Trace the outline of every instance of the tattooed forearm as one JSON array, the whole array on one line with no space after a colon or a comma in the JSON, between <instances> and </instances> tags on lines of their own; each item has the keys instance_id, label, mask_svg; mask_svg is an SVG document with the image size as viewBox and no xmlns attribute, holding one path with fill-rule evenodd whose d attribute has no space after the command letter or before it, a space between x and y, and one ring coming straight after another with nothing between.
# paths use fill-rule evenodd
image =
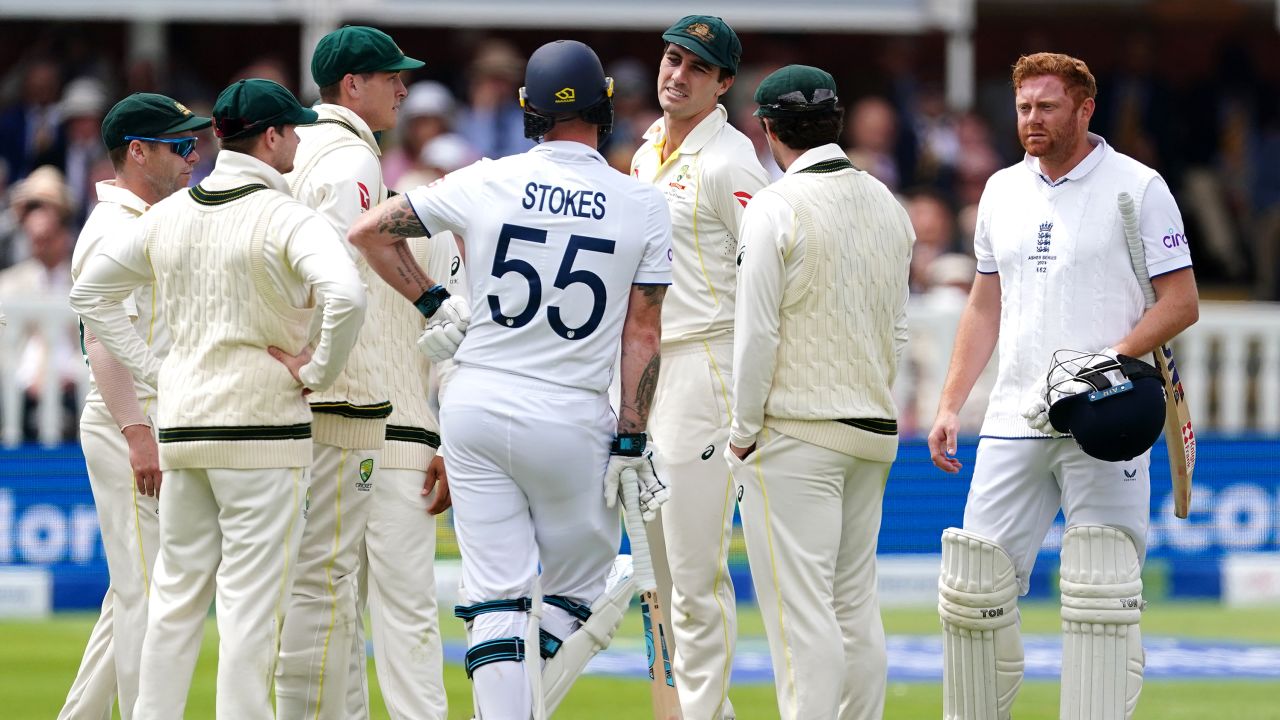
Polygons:
<instances>
[{"instance_id":1,"label":"tattooed forearm","mask_svg":"<svg viewBox=\"0 0 1280 720\"><path fill-rule=\"evenodd\" d=\"M619 416L619 432L628 433L645 432L648 416L655 396L660 366L660 355L655 351L643 369L632 397L624 397Z\"/></svg>"},{"instance_id":2,"label":"tattooed forearm","mask_svg":"<svg viewBox=\"0 0 1280 720\"><path fill-rule=\"evenodd\" d=\"M660 305L663 302L668 286L664 285L637 285L637 287L644 298L648 301L649 305L654 306Z\"/></svg>"},{"instance_id":3,"label":"tattooed forearm","mask_svg":"<svg viewBox=\"0 0 1280 720\"><path fill-rule=\"evenodd\" d=\"M402 241L393 246L397 260L394 269L404 286L414 288L419 294L431 288L434 284L419 265L413 254L412 250L406 242Z\"/></svg>"},{"instance_id":4,"label":"tattooed forearm","mask_svg":"<svg viewBox=\"0 0 1280 720\"><path fill-rule=\"evenodd\" d=\"M427 234L426 229L404 196L398 196L385 203L386 209L380 212L377 228L379 233L392 235L400 237L420 237Z\"/></svg>"}]
</instances>

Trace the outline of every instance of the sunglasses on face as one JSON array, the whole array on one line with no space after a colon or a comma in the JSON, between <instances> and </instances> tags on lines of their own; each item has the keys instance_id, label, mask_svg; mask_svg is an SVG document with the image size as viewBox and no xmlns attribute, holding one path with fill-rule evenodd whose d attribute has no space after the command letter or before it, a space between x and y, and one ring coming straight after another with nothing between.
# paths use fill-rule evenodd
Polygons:
<instances>
[{"instance_id":1,"label":"sunglasses on face","mask_svg":"<svg viewBox=\"0 0 1280 720\"><path fill-rule=\"evenodd\" d=\"M195 150L197 139L195 136L176 138L155 138L139 136L125 136L125 141L131 141L136 140L145 142L160 143L168 145L174 154L176 154L185 159Z\"/></svg>"}]
</instances>

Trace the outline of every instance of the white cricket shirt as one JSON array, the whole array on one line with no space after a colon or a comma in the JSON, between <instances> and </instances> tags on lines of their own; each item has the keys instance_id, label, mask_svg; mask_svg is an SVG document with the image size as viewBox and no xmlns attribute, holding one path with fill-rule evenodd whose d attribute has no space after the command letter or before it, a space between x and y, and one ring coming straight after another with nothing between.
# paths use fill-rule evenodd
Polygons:
<instances>
[{"instance_id":1,"label":"white cricket shirt","mask_svg":"<svg viewBox=\"0 0 1280 720\"><path fill-rule=\"evenodd\" d=\"M523 154L477 163L407 193L408 202L431 234L447 229L464 238L472 319L464 340L454 359L459 365L484 367L598 392L608 391L632 284L671 284L670 227L667 205L656 190L610 168L598 152L578 142L548 141Z\"/></svg>"},{"instance_id":2,"label":"white cricket shirt","mask_svg":"<svg viewBox=\"0 0 1280 720\"><path fill-rule=\"evenodd\" d=\"M719 105L691 131L680 146L663 162L660 155L668 139L664 122L661 118L644 134L645 142L637 151L632 162L632 176L661 190L670 208L673 256L673 285L663 301L663 344L708 339L733 333L737 251L743 213L750 198L769 182L749 139L727 122L727 110Z\"/></svg>"},{"instance_id":3,"label":"white cricket shirt","mask_svg":"<svg viewBox=\"0 0 1280 720\"><path fill-rule=\"evenodd\" d=\"M999 370L981 433L995 438L1043 437L1027 425L1020 412L1029 405L1048 371L1053 353L1061 348L1089 352L1115 345L1135 327L1145 310L1144 299L1133 270L1117 203L1118 192L1129 192L1137 206L1148 271L1152 278L1192 265L1181 215L1165 181L1153 170L1111 148L1099 135L1089 134L1094 150L1068 174L1053 182L1040 173L1038 160L1027 155L1021 163L997 172L988 181L980 202L975 238L975 253L979 273L999 273L1001 304L999 335Z\"/></svg>"}]
</instances>

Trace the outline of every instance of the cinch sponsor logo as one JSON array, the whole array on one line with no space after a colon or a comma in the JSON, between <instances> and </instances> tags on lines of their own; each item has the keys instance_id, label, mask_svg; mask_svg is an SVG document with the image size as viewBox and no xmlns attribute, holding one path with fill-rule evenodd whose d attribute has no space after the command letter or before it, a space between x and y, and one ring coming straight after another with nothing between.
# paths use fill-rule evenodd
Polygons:
<instances>
[{"instance_id":1,"label":"cinch sponsor logo","mask_svg":"<svg viewBox=\"0 0 1280 720\"><path fill-rule=\"evenodd\" d=\"M98 518L94 506L86 504L63 506L51 503L34 503L20 508L11 491L3 490L0 494L0 564L14 563L40 565L62 563L85 565L92 563L99 557L100 537Z\"/></svg>"},{"instance_id":2,"label":"cinch sponsor logo","mask_svg":"<svg viewBox=\"0 0 1280 720\"><path fill-rule=\"evenodd\" d=\"M1173 228L1168 228L1161 241L1165 247L1170 249L1184 245L1189 244L1189 240L1186 235L1180 232L1176 232Z\"/></svg>"}]
</instances>

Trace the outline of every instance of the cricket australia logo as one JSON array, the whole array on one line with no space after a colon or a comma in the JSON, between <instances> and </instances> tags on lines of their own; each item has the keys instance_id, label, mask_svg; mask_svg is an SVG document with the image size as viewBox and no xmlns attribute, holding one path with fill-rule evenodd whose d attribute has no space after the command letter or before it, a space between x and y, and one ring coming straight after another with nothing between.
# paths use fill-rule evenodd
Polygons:
<instances>
[{"instance_id":1,"label":"cricket australia logo","mask_svg":"<svg viewBox=\"0 0 1280 720\"><path fill-rule=\"evenodd\" d=\"M1045 221L1040 224L1037 234L1035 252L1027 258L1034 263L1036 273L1047 273L1048 264L1050 260L1055 260L1056 256L1050 254L1052 238L1053 222Z\"/></svg>"},{"instance_id":2,"label":"cricket australia logo","mask_svg":"<svg viewBox=\"0 0 1280 720\"><path fill-rule=\"evenodd\" d=\"M356 483L357 490L363 492L369 492L372 488L371 478L374 466L374 462L372 458L367 458L362 460L359 466L359 476L360 480Z\"/></svg>"}]
</instances>

